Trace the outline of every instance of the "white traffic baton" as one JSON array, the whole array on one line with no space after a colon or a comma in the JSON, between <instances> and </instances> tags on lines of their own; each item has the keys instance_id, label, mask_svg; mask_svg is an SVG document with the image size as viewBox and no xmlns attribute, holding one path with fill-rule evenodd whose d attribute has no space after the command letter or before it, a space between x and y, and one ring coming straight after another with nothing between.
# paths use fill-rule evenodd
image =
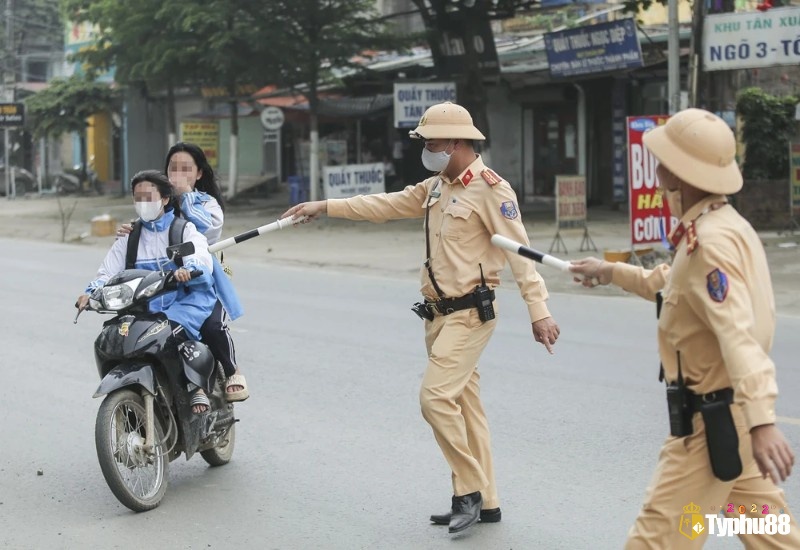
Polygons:
<instances>
[{"instance_id":1,"label":"white traffic baton","mask_svg":"<svg viewBox=\"0 0 800 550\"><path fill-rule=\"evenodd\" d=\"M570 271L570 263L517 242L497 234L494 234L491 238L491 243L496 246L543 264L557 269L574 277L580 276ZM591 281L592 286L596 286L601 283L597 277L583 277L583 279Z\"/></svg>"},{"instance_id":2,"label":"white traffic baton","mask_svg":"<svg viewBox=\"0 0 800 550\"><path fill-rule=\"evenodd\" d=\"M494 234L491 238L491 243L496 246L543 264L570 274L570 263L522 244L500 235Z\"/></svg>"},{"instance_id":3,"label":"white traffic baton","mask_svg":"<svg viewBox=\"0 0 800 550\"><path fill-rule=\"evenodd\" d=\"M306 216L302 216L296 219L287 217L245 232L229 238L219 241L208 247L209 253L215 253L239 243L275 230L280 230L303 221Z\"/></svg>"}]
</instances>

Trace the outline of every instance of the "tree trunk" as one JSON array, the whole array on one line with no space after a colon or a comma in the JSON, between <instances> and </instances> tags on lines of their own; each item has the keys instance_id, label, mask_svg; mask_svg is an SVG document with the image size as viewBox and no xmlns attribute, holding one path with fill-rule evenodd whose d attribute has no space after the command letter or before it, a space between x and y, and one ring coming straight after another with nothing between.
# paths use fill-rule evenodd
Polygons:
<instances>
[{"instance_id":1,"label":"tree trunk","mask_svg":"<svg viewBox=\"0 0 800 550\"><path fill-rule=\"evenodd\" d=\"M167 91L167 110L168 132L168 144L170 148L173 145L177 142L177 123L175 103L174 86L170 81Z\"/></svg>"},{"instance_id":2,"label":"tree trunk","mask_svg":"<svg viewBox=\"0 0 800 550\"><path fill-rule=\"evenodd\" d=\"M705 13L705 3L700 1L695 1L693 6L692 25L692 32L690 42L689 79L689 84L688 88L689 94L689 107L694 107L698 105L698 91L700 88L703 74L701 70L702 56L702 44L703 28Z\"/></svg>"},{"instance_id":3,"label":"tree trunk","mask_svg":"<svg viewBox=\"0 0 800 550\"><path fill-rule=\"evenodd\" d=\"M232 99L230 103L231 113L231 122L229 146L229 173L228 198L233 198L236 194L237 190L238 168L238 135L239 131L238 116L238 103L236 100L236 86L234 82L229 88L229 92Z\"/></svg>"},{"instance_id":4,"label":"tree trunk","mask_svg":"<svg viewBox=\"0 0 800 550\"><path fill-rule=\"evenodd\" d=\"M319 149L318 114L319 100L315 84L312 84L309 95L310 128L309 155L309 201L318 201L319 180L320 176L319 171Z\"/></svg>"}]
</instances>

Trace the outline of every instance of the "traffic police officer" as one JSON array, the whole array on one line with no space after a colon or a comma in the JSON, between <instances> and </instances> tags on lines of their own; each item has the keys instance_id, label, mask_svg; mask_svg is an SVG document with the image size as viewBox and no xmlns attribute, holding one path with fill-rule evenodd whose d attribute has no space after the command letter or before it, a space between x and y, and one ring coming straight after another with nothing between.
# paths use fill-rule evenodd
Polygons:
<instances>
[{"instance_id":1,"label":"traffic police officer","mask_svg":"<svg viewBox=\"0 0 800 550\"><path fill-rule=\"evenodd\" d=\"M560 332L545 303L548 295L543 281L532 262L491 245L490 236L497 233L523 243L529 243L512 186L484 164L474 150L473 141L485 139L464 107L448 102L429 107L410 136L425 141L421 161L435 176L397 192L298 204L283 215L311 221L325 212L332 217L383 222L392 219L425 218L427 259L421 271L423 304L416 304L418 314L425 318L425 337L428 361L420 392L421 409L452 471L453 494L451 513L431 516L433 523L449 524L449 532L461 532L478 521L495 522L500 520L500 510L492 463L489 429L479 393L478 359L495 329L493 290L500 282L500 272L508 261L528 308L534 338L551 352Z\"/></svg>"},{"instance_id":2,"label":"traffic police officer","mask_svg":"<svg viewBox=\"0 0 800 550\"><path fill-rule=\"evenodd\" d=\"M776 381L774 364L769 356L775 329L774 299L766 258L761 242L750 224L727 202L726 196L740 191L743 181L735 160L736 146L734 136L722 119L701 109L685 109L644 135L644 144L659 161L657 174L672 211L681 221L669 237L676 249L672 266L661 265L652 270L590 258L573 262L572 270L585 287L612 283L652 301L663 296L658 327L659 352L667 388L671 434L664 444L643 507L629 534L626 548L701 548L709 529L700 521L706 514L722 512L738 519L743 505L746 516L766 520L765 514L790 514L783 493L776 484L790 476L795 454L775 424ZM738 533L748 548L800 548L800 533L792 518L789 534L765 534L757 521L750 534Z\"/></svg>"}]
</instances>

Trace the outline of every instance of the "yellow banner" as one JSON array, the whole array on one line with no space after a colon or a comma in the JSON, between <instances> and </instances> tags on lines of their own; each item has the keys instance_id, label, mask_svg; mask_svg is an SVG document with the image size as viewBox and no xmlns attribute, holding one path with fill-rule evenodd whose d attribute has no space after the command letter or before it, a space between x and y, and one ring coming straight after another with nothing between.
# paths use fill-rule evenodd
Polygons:
<instances>
[{"instance_id":1,"label":"yellow banner","mask_svg":"<svg viewBox=\"0 0 800 550\"><path fill-rule=\"evenodd\" d=\"M185 142L193 143L202 149L211 167L215 170L218 168L219 132L219 126L217 122L207 122L188 121L180 123L180 128L181 140Z\"/></svg>"}]
</instances>

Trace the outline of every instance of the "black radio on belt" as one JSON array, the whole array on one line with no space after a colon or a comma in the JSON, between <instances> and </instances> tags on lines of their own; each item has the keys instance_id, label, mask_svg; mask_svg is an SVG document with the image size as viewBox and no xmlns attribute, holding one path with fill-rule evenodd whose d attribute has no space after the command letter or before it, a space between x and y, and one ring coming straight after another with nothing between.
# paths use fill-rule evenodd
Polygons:
<instances>
[{"instance_id":1,"label":"black radio on belt","mask_svg":"<svg viewBox=\"0 0 800 550\"><path fill-rule=\"evenodd\" d=\"M680 355L679 352L677 356L678 366L678 381L667 385L666 390L668 407L670 430L671 435L677 437L683 437L693 434L693 425L692 421L693 411L692 403L690 398L691 392L686 386L683 379L680 364Z\"/></svg>"},{"instance_id":2,"label":"black radio on belt","mask_svg":"<svg viewBox=\"0 0 800 550\"><path fill-rule=\"evenodd\" d=\"M486 285L481 263L479 265L481 276L481 285L477 286L473 294L475 302L475 306L478 312L479 318L482 322L486 322L495 319L495 313L493 305L493 294L491 289Z\"/></svg>"},{"instance_id":3,"label":"black radio on belt","mask_svg":"<svg viewBox=\"0 0 800 550\"><path fill-rule=\"evenodd\" d=\"M693 434L692 416L690 406L688 389L682 384L673 383L668 385L666 389L668 406L670 430L671 435L677 437L683 437Z\"/></svg>"}]
</instances>

